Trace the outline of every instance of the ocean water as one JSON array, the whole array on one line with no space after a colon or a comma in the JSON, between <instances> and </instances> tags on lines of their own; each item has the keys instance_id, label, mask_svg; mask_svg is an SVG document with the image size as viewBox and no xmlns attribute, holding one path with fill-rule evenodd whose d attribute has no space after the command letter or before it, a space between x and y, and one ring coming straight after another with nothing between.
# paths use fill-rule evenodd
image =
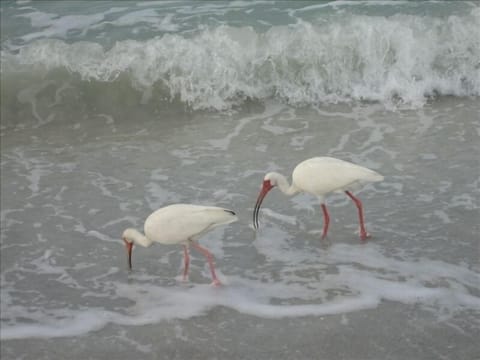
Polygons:
<instances>
[{"instance_id":1,"label":"ocean water","mask_svg":"<svg viewBox=\"0 0 480 360\"><path fill-rule=\"evenodd\" d=\"M210 1L1 1L1 178L0 349L2 359L132 359L477 359L480 352L480 208L480 5L473 1L337 1ZM312 156L333 156L369 167L385 176L385 181L366 186L358 195L365 205L366 226L372 237L364 243L358 239L356 210L349 198L339 193L326 198L332 220L328 239L321 240L322 216L317 198L302 194L289 198L274 189L264 201L258 232L252 229L252 211L265 172L277 171L289 176L297 163ZM212 231L199 242L213 252L222 287L210 287L210 274L203 257L193 251L189 283L181 283L182 247L157 245L133 250L133 271L129 271L121 234L127 226L142 229L144 219L155 209L176 202L223 206L235 210L240 221Z\"/></svg>"}]
</instances>

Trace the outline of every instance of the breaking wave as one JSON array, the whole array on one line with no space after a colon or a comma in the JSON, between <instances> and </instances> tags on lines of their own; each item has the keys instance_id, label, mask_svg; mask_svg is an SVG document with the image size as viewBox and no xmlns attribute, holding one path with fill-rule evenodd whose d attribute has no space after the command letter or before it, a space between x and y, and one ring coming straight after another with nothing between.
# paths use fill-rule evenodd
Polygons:
<instances>
[{"instance_id":1,"label":"breaking wave","mask_svg":"<svg viewBox=\"0 0 480 360\"><path fill-rule=\"evenodd\" d=\"M317 24L301 21L294 25L274 26L263 32L247 27L220 26L203 28L193 34L167 34L146 40L121 40L108 50L96 42L86 41L71 43L56 39L46 39L35 41L15 51L2 53L2 72L5 77L23 72L41 74L67 69L66 76L84 81L113 82L125 77L133 88L141 93L144 101L178 100L194 109L224 110L242 104L248 99L260 101L275 98L294 106L359 101L383 102L388 108L399 104L414 108L423 106L426 101L437 96L480 96L480 46L477 35L480 27L480 8L474 7L468 15L439 18L398 14L391 17L352 15L333 21Z\"/></svg>"}]
</instances>

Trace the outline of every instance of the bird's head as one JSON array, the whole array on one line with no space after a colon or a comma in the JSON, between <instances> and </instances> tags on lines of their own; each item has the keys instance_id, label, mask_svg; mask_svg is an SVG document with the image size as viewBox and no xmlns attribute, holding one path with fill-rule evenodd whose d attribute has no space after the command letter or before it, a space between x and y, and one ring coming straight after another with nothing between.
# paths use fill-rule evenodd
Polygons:
<instances>
[{"instance_id":1,"label":"bird's head","mask_svg":"<svg viewBox=\"0 0 480 360\"><path fill-rule=\"evenodd\" d=\"M270 186L270 190L273 187L278 185L278 176L279 174L274 172L270 172L266 174L263 181L263 187L268 186ZM266 183L268 184L270 185L266 185Z\"/></svg>"},{"instance_id":2,"label":"bird's head","mask_svg":"<svg viewBox=\"0 0 480 360\"><path fill-rule=\"evenodd\" d=\"M137 231L134 229L129 228L124 231L122 235L122 239L123 239L126 249L128 258L128 264L130 269L132 269L132 261L131 263L133 244L134 246L134 240L136 236Z\"/></svg>"},{"instance_id":3,"label":"bird's head","mask_svg":"<svg viewBox=\"0 0 480 360\"><path fill-rule=\"evenodd\" d=\"M277 174L272 172L266 174L263 181L261 190L257 198L257 200L254 208L253 217L253 224L255 229L259 228L258 227L258 217L260 208L264 198L265 198L268 192L274 187L278 185Z\"/></svg>"}]
</instances>

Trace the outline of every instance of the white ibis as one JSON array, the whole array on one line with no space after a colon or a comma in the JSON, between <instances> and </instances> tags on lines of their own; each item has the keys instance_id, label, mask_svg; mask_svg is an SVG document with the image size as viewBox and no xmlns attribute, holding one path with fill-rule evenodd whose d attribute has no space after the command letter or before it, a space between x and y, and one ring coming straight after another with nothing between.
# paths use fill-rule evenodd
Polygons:
<instances>
[{"instance_id":1,"label":"white ibis","mask_svg":"<svg viewBox=\"0 0 480 360\"><path fill-rule=\"evenodd\" d=\"M345 161L339 159L328 157L316 157L303 161L297 165L292 174L292 184L290 185L285 177L279 173L273 172L267 173L264 178L262 188L256 202L253 214L253 220L254 228L258 229L258 216L260 207L264 198L271 189L276 186L286 195L293 195L302 191L317 196L320 202L324 218L322 239L326 237L329 225L329 215L325 203L325 196L332 192L345 192L353 201L358 209L358 213L360 226L360 236L363 241L369 236L365 229L362 206L361 200L354 196L351 191L358 189L365 183L381 181L385 178L376 172L367 168Z\"/></svg>"},{"instance_id":2,"label":"white ibis","mask_svg":"<svg viewBox=\"0 0 480 360\"><path fill-rule=\"evenodd\" d=\"M220 281L217 278L213 261L213 256L209 250L199 245L197 240L215 227L236 221L237 217L233 211L224 208L205 206L186 204L175 204L158 209L147 217L144 226L145 236L135 229L129 228L124 231L122 237L127 249L129 269L132 268L131 258L132 250L134 244L146 247L151 246L154 242L162 244L182 244L184 251L184 265L183 280L187 279L189 267L189 245L191 245L202 254L205 256L209 264L213 280L212 285L220 285Z\"/></svg>"}]
</instances>

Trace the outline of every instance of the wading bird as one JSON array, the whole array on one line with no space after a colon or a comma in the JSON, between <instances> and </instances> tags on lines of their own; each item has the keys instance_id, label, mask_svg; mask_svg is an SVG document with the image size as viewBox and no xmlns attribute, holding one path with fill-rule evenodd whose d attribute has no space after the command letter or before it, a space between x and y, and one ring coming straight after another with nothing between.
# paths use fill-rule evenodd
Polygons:
<instances>
[{"instance_id":1,"label":"wading bird","mask_svg":"<svg viewBox=\"0 0 480 360\"><path fill-rule=\"evenodd\" d=\"M269 191L276 186L286 195L293 195L299 192L305 192L317 196L320 202L324 218L322 239L327 236L330 218L325 203L325 196L332 192L345 192L353 201L357 207L360 226L360 239L365 240L369 235L365 228L361 201L350 192L359 189L364 183L381 181L385 178L376 172L367 168L345 161L329 157L315 157L304 161L298 164L295 168L292 174L292 184L290 185L284 176L275 172L271 172L266 174L263 181L263 185L254 208L253 217L254 228L258 229L258 214L263 200Z\"/></svg>"},{"instance_id":2,"label":"wading bird","mask_svg":"<svg viewBox=\"0 0 480 360\"><path fill-rule=\"evenodd\" d=\"M216 227L236 221L237 217L233 211L224 208L205 206L186 204L174 204L157 210L147 217L144 226L145 236L135 229L129 228L124 231L122 237L127 250L129 268L132 269L132 249L134 244L146 247L151 246L154 242L162 244L179 244L183 245L184 253L184 266L183 279L187 281L189 266L189 244L206 257L212 274L213 285L221 285L215 273L215 268L213 262L213 256L209 250L199 245L197 241L202 236Z\"/></svg>"}]
</instances>

